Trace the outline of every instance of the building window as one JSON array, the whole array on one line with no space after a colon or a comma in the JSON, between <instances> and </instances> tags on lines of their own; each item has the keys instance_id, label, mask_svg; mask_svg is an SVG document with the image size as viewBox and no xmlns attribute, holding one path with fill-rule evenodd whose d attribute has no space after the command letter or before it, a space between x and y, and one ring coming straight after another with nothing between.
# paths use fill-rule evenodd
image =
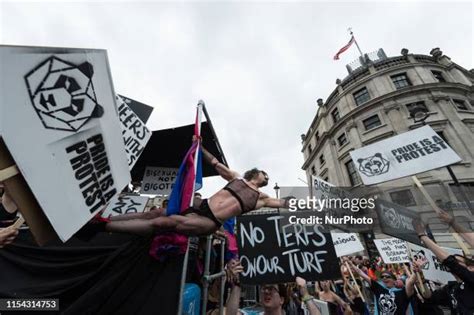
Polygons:
<instances>
[{"instance_id":1,"label":"building window","mask_svg":"<svg viewBox=\"0 0 474 315\"><path fill-rule=\"evenodd\" d=\"M310 143L308 146L308 153L311 153L312 151L312 146Z\"/></svg>"},{"instance_id":2,"label":"building window","mask_svg":"<svg viewBox=\"0 0 474 315\"><path fill-rule=\"evenodd\" d=\"M323 165L325 163L325 159L323 154L321 155L320 155L319 159L320 165Z\"/></svg>"},{"instance_id":3,"label":"building window","mask_svg":"<svg viewBox=\"0 0 474 315\"><path fill-rule=\"evenodd\" d=\"M391 76L392 81L397 89L400 89L409 86L411 86L411 83L408 78L406 73L401 73L399 74L398 74Z\"/></svg>"},{"instance_id":4,"label":"building window","mask_svg":"<svg viewBox=\"0 0 474 315\"><path fill-rule=\"evenodd\" d=\"M361 184L361 180L358 174L354 164L352 160L348 161L350 162L345 163L346 168L348 173L350 182L352 186L355 186Z\"/></svg>"},{"instance_id":5,"label":"building window","mask_svg":"<svg viewBox=\"0 0 474 315\"><path fill-rule=\"evenodd\" d=\"M312 166L311 169L311 174L315 176L316 176L316 171L315 166Z\"/></svg>"},{"instance_id":6,"label":"building window","mask_svg":"<svg viewBox=\"0 0 474 315\"><path fill-rule=\"evenodd\" d=\"M402 190L390 193L390 196L393 202L399 205L406 206L415 206L416 204L415 200L410 190L406 189L407 190Z\"/></svg>"},{"instance_id":7,"label":"building window","mask_svg":"<svg viewBox=\"0 0 474 315\"><path fill-rule=\"evenodd\" d=\"M458 110L468 110L468 108L464 100L457 99L453 99L453 102L455 106Z\"/></svg>"},{"instance_id":8,"label":"building window","mask_svg":"<svg viewBox=\"0 0 474 315\"><path fill-rule=\"evenodd\" d=\"M323 180L327 182L329 182L329 178L327 175Z\"/></svg>"},{"instance_id":9,"label":"building window","mask_svg":"<svg viewBox=\"0 0 474 315\"><path fill-rule=\"evenodd\" d=\"M378 116L379 115L374 115L364 120L363 121L364 126L366 130L369 130L377 127L381 125L381 122Z\"/></svg>"},{"instance_id":10,"label":"building window","mask_svg":"<svg viewBox=\"0 0 474 315\"><path fill-rule=\"evenodd\" d=\"M352 94L355 100L357 106L358 106L370 100L370 96L366 87L365 87L361 89Z\"/></svg>"},{"instance_id":11,"label":"building window","mask_svg":"<svg viewBox=\"0 0 474 315\"><path fill-rule=\"evenodd\" d=\"M340 117L339 112L337 108L335 108L331 113L334 123L337 123L340 119Z\"/></svg>"},{"instance_id":12,"label":"building window","mask_svg":"<svg viewBox=\"0 0 474 315\"><path fill-rule=\"evenodd\" d=\"M339 146L341 146L341 147L347 143L348 143L348 141L345 133L342 133L337 139Z\"/></svg>"},{"instance_id":13,"label":"building window","mask_svg":"<svg viewBox=\"0 0 474 315\"><path fill-rule=\"evenodd\" d=\"M318 130L315 134L316 141L318 142L320 137L319 138L319 133Z\"/></svg>"},{"instance_id":14,"label":"building window","mask_svg":"<svg viewBox=\"0 0 474 315\"><path fill-rule=\"evenodd\" d=\"M473 202L474 204L474 185L473 181L468 183L461 183L459 187L454 184L449 184L449 185L455 196L459 203L460 202L464 202L466 201L464 197L464 195L468 198L472 205Z\"/></svg>"},{"instance_id":15,"label":"building window","mask_svg":"<svg viewBox=\"0 0 474 315\"><path fill-rule=\"evenodd\" d=\"M446 81L442 73L443 72L433 70L431 71L433 75L438 82L446 82Z\"/></svg>"},{"instance_id":16,"label":"building window","mask_svg":"<svg viewBox=\"0 0 474 315\"><path fill-rule=\"evenodd\" d=\"M429 112L429 111L424 101L418 101L420 102L415 102L407 104L406 103L406 108L407 108L409 113L411 114L412 110L416 107L418 106L422 108L425 112Z\"/></svg>"}]
</instances>

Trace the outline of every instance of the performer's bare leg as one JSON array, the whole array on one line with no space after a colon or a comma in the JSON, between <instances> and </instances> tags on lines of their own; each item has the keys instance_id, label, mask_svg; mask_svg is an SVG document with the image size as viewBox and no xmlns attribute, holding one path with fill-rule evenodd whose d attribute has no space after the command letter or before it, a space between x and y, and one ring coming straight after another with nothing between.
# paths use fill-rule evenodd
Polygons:
<instances>
[{"instance_id":1,"label":"performer's bare leg","mask_svg":"<svg viewBox=\"0 0 474 315\"><path fill-rule=\"evenodd\" d=\"M149 236L156 232L165 231L175 231L187 235L207 235L213 233L217 228L213 221L205 217L190 214L186 216L178 215L173 215L165 217L160 217L149 220L138 219L122 221L113 221L106 224L106 231L110 232L129 233L145 236Z\"/></svg>"}]
</instances>

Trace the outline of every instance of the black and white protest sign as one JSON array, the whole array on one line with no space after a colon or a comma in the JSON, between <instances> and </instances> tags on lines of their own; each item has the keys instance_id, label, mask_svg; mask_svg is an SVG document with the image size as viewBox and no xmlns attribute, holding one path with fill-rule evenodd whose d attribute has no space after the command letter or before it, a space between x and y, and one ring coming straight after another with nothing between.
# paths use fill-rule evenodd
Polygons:
<instances>
[{"instance_id":1,"label":"black and white protest sign","mask_svg":"<svg viewBox=\"0 0 474 315\"><path fill-rule=\"evenodd\" d=\"M409 244L411 251L412 256L415 261L419 259L422 260L426 260L427 262L421 269L425 278L425 279L433 281L444 284L446 284L450 281L454 281L456 280L452 274L450 273L448 268L443 265L436 256L429 249L413 244ZM463 251L459 249L449 248L442 248L446 251L451 255L457 254L459 255L463 255Z\"/></svg>"},{"instance_id":2,"label":"black and white protest sign","mask_svg":"<svg viewBox=\"0 0 474 315\"><path fill-rule=\"evenodd\" d=\"M354 253L359 252L364 250L364 248L358 237L356 233L343 233L331 232L333 242L337 256L338 257L349 255Z\"/></svg>"},{"instance_id":3,"label":"black and white protest sign","mask_svg":"<svg viewBox=\"0 0 474 315\"><path fill-rule=\"evenodd\" d=\"M382 259L386 264L395 263L402 263L410 261L407 243L403 240L395 238L389 238L385 239L375 239L374 242L379 252Z\"/></svg>"},{"instance_id":4,"label":"black and white protest sign","mask_svg":"<svg viewBox=\"0 0 474 315\"><path fill-rule=\"evenodd\" d=\"M118 96L123 100L134 113L138 116L140 120L146 124L149 118L152 113L154 108L151 106L142 103L131 98L127 96L124 96L119 94Z\"/></svg>"},{"instance_id":5,"label":"black and white protest sign","mask_svg":"<svg viewBox=\"0 0 474 315\"><path fill-rule=\"evenodd\" d=\"M364 184L369 185L404 177L427 171L455 163L460 161L461 159L437 133L429 126L425 126L372 144L350 152L353 161Z\"/></svg>"},{"instance_id":6,"label":"black and white protest sign","mask_svg":"<svg viewBox=\"0 0 474 315\"><path fill-rule=\"evenodd\" d=\"M141 193L145 194L162 195L170 195L179 169L175 168L155 167L147 166L144 175L142 183L142 188Z\"/></svg>"},{"instance_id":7,"label":"black and white protest sign","mask_svg":"<svg viewBox=\"0 0 474 315\"><path fill-rule=\"evenodd\" d=\"M378 198L375 203L377 207L375 207L379 221L379 223L383 233L416 244L421 245L421 242L418 237L414 225L415 220L421 220L421 219L418 213L407 208L401 206Z\"/></svg>"},{"instance_id":8,"label":"black and white protest sign","mask_svg":"<svg viewBox=\"0 0 474 315\"><path fill-rule=\"evenodd\" d=\"M105 211L103 212L102 217L107 218L119 215L131 213L136 213L143 212L148 202L149 198L145 196L133 195L116 195L110 202L107 207Z\"/></svg>"},{"instance_id":9,"label":"black and white protest sign","mask_svg":"<svg viewBox=\"0 0 474 315\"><path fill-rule=\"evenodd\" d=\"M237 235L240 259L245 271L241 274L243 283L251 284L294 282L296 276L300 276L309 281L315 280L334 279L340 277L338 261L330 233L323 233L323 228L317 225L305 226L298 224L279 225L281 220L288 220L288 214L268 214L266 215L248 215L238 217L238 231Z\"/></svg>"},{"instance_id":10,"label":"black and white protest sign","mask_svg":"<svg viewBox=\"0 0 474 315\"><path fill-rule=\"evenodd\" d=\"M117 95L116 97L118 110L122 128L122 133L125 146L125 150L127 154L129 168L132 169L134 165L143 151L147 143L151 137L152 133L146 126L144 122L134 113L121 97Z\"/></svg>"},{"instance_id":11,"label":"black and white protest sign","mask_svg":"<svg viewBox=\"0 0 474 315\"><path fill-rule=\"evenodd\" d=\"M106 52L102 50L68 49L58 48L1 46L0 51L0 68L4 76L0 90L0 132L7 146L36 198L61 240L66 241L97 213L119 192L130 182L130 175L115 103L115 95L110 75Z\"/></svg>"}]
</instances>

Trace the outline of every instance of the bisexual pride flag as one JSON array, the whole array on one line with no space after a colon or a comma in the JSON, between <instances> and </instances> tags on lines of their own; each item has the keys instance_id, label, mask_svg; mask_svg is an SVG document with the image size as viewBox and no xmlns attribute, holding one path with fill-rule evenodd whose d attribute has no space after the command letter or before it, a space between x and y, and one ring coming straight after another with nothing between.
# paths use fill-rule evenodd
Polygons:
<instances>
[{"instance_id":1,"label":"bisexual pride flag","mask_svg":"<svg viewBox=\"0 0 474 315\"><path fill-rule=\"evenodd\" d=\"M191 147L186 154L178 172L177 177L170 196L167 211L167 215L179 214L193 205L194 192L198 190L202 187L202 155L200 135L201 133L201 124L202 108L203 104L200 102L197 107L196 117L195 122L194 135L198 137L199 141L194 141Z\"/></svg>"}]
</instances>

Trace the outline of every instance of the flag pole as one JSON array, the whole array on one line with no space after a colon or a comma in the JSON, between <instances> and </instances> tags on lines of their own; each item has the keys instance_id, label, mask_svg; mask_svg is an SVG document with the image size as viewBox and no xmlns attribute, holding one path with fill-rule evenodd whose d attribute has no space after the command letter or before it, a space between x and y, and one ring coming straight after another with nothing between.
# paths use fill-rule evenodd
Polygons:
<instances>
[{"instance_id":1,"label":"flag pole","mask_svg":"<svg viewBox=\"0 0 474 315\"><path fill-rule=\"evenodd\" d=\"M354 43L355 43L358 50L362 58L363 58L363 54L358 44L357 40L356 40L351 27L349 27L348 30L350 33L350 34L354 39Z\"/></svg>"},{"instance_id":2,"label":"flag pole","mask_svg":"<svg viewBox=\"0 0 474 315\"><path fill-rule=\"evenodd\" d=\"M197 132L197 136L201 137L201 128L202 114L202 110L204 103L201 99L197 105L197 113L196 117L197 123L196 121L197 130L195 130L195 135ZM195 153L194 160L195 161L194 166L194 172L197 177L198 157L202 140L198 140L197 148ZM190 207L194 206L193 205L194 199L194 193L196 184L196 180L195 178L193 185L193 195L191 198L190 203Z\"/></svg>"}]
</instances>

